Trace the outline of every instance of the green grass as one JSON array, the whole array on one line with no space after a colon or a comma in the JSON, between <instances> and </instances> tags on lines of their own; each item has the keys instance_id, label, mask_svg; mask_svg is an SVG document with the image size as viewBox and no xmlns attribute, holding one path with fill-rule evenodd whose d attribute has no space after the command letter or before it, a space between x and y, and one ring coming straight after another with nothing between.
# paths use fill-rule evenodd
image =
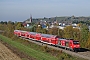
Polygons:
<instances>
[{"instance_id":1,"label":"green grass","mask_svg":"<svg viewBox=\"0 0 90 60\"><path fill-rule=\"evenodd\" d=\"M57 58L46 53L41 52L37 50L35 50L31 48L20 43L12 40L11 39L4 36L0 35L0 39L1 39L5 42L16 48L17 48L21 51L26 53L27 55L32 56L32 57L37 59L38 60L59 60Z\"/></svg>"},{"instance_id":2,"label":"green grass","mask_svg":"<svg viewBox=\"0 0 90 60\"><path fill-rule=\"evenodd\" d=\"M36 59L37 60L62 60L63 57L64 59L65 60L87 60L82 58L76 57L74 57L65 53L60 53L59 51L55 50L52 52L53 49L49 48L49 52L46 52L42 50L46 48L45 47L39 45L26 41L22 39L20 39L17 37L13 37L12 36L13 40L10 38L8 38L4 36L0 35L0 40L4 41L2 42L6 42L6 43L11 45L11 46L16 48L19 49L20 52L23 52L29 56L30 56ZM55 56L52 56L53 53ZM25 58L21 59L24 60L25 60ZM47 50L48 49L46 49L46 50ZM56 54L57 54L57 55L56 56Z\"/></svg>"}]
</instances>

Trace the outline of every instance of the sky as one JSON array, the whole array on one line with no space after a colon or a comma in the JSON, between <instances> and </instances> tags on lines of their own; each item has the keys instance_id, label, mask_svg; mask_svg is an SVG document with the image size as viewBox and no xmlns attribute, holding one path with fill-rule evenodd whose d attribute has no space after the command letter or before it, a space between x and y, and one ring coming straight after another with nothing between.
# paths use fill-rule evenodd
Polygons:
<instances>
[{"instance_id":1,"label":"sky","mask_svg":"<svg viewBox=\"0 0 90 60\"><path fill-rule=\"evenodd\" d=\"M54 17L59 16L57 17L64 16L73 16L71 15L78 16L90 16L90 0L0 0L0 21L23 21L31 17L29 16L32 15L32 18L40 18L49 17L47 18L51 17Z\"/></svg>"}]
</instances>

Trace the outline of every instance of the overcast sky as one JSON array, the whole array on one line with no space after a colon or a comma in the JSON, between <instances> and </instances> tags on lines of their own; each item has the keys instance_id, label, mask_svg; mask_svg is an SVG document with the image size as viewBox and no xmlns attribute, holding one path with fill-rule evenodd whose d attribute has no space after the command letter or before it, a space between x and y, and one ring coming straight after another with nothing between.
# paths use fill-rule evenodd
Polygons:
<instances>
[{"instance_id":1,"label":"overcast sky","mask_svg":"<svg viewBox=\"0 0 90 60\"><path fill-rule=\"evenodd\" d=\"M29 18L30 17L30 13L31 14L33 18L39 18L48 17L63 16L73 16L71 15L80 16L90 16L90 0L0 0L0 21L23 21Z\"/></svg>"}]
</instances>

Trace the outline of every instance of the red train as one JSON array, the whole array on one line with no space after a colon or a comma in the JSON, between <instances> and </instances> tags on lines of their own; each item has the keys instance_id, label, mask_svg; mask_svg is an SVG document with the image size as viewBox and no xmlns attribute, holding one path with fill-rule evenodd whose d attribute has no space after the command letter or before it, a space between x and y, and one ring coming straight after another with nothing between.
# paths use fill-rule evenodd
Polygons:
<instances>
[{"instance_id":1,"label":"red train","mask_svg":"<svg viewBox=\"0 0 90 60\"><path fill-rule=\"evenodd\" d=\"M80 45L79 41L71 39L63 39L56 35L44 34L34 32L30 32L19 30L14 30L14 34L18 36L30 39L39 41L43 43L47 43L48 44L57 46L62 47L66 49L68 49L74 51L79 50L80 49Z\"/></svg>"}]
</instances>

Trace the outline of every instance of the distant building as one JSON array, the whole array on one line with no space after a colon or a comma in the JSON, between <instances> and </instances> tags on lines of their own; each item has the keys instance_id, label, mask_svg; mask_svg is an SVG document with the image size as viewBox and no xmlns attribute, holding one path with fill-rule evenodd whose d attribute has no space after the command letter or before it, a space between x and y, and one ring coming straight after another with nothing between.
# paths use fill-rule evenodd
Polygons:
<instances>
[{"instance_id":1,"label":"distant building","mask_svg":"<svg viewBox=\"0 0 90 60\"><path fill-rule=\"evenodd\" d=\"M74 27L77 27L77 24L75 23L71 25Z\"/></svg>"},{"instance_id":2,"label":"distant building","mask_svg":"<svg viewBox=\"0 0 90 60\"><path fill-rule=\"evenodd\" d=\"M56 27L63 30L66 26L72 26L74 28L80 29L80 27L78 27L76 23L69 25L70 24L66 25L65 23L59 23L59 26L55 26L53 23L49 28L51 28ZM90 28L90 27L89 26L89 28Z\"/></svg>"},{"instance_id":3,"label":"distant building","mask_svg":"<svg viewBox=\"0 0 90 60\"><path fill-rule=\"evenodd\" d=\"M30 19L25 21L27 24L30 23L32 23L32 16L30 14Z\"/></svg>"},{"instance_id":4,"label":"distant building","mask_svg":"<svg viewBox=\"0 0 90 60\"><path fill-rule=\"evenodd\" d=\"M25 27L29 27L31 25L32 21L32 15L30 15L30 19L27 19L27 20L23 22L23 26Z\"/></svg>"},{"instance_id":5,"label":"distant building","mask_svg":"<svg viewBox=\"0 0 90 60\"><path fill-rule=\"evenodd\" d=\"M90 25L89 27L89 32L90 30Z\"/></svg>"},{"instance_id":6,"label":"distant building","mask_svg":"<svg viewBox=\"0 0 90 60\"><path fill-rule=\"evenodd\" d=\"M32 15L30 15L30 23L32 23Z\"/></svg>"}]
</instances>

